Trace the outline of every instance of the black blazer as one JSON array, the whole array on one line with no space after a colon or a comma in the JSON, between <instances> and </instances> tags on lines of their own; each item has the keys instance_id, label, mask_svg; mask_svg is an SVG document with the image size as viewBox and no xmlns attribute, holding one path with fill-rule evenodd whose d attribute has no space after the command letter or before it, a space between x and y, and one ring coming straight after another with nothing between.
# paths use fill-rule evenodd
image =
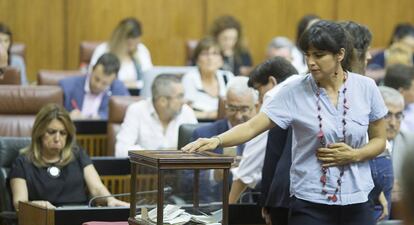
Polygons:
<instances>
[{"instance_id":1,"label":"black blazer","mask_svg":"<svg viewBox=\"0 0 414 225\"><path fill-rule=\"evenodd\" d=\"M291 127L285 130L276 125L277 126L269 130L266 150L262 173L260 205L264 207L280 207L289 208L290 191L289 193L290 183L291 150L292 146L292 134Z\"/></svg>"}]
</instances>

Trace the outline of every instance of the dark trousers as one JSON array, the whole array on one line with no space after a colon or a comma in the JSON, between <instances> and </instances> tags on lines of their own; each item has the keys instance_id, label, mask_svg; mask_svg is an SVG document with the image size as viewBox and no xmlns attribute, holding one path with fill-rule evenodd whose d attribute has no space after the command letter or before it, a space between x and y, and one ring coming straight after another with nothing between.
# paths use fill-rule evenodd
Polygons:
<instances>
[{"instance_id":1,"label":"dark trousers","mask_svg":"<svg viewBox=\"0 0 414 225\"><path fill-rule=\"evenodd\" d=\"M277 207L269 207L268 209L271 219L272 225L288 225L289 212L289 208Z\"/></svg>"},{"instance_id":2,"label":"dark trousers","mask_svg":"<svg viewBox=\"0 0 414 225\"><path fill-rule=\"evenodd\" d=\"M376 222L372 215L372 209L368 202L357 204L347 205L343 206L331 205L319 204L306 201L295 198L293 198L291 205L291 215L289 219L289 225L375 225Z\"/></svg>"}]
</instances>

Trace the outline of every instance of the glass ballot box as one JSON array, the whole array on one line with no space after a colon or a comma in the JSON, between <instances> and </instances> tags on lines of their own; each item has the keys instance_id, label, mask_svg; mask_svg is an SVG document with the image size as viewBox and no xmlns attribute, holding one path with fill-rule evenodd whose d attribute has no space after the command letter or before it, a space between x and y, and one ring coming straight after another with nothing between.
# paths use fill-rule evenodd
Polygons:
<instances>
[{"instance_id":1,"label":"glass ballot box","mask_svg":"<svg viewBox=\"0 0 414 225\"><path fill-rule=\"evenodd\" d=\"M173 150L144 150L142 151L129 151L129 156L131 164L131 201L130 214L128 219L129 225L136 225L140 224L151 225L155 225L168 224L172 225L189 224L221 224L228 225L228 219L229 171L235 158L209 152L195 153L185 153L181 151ZM214 191L215 194L221 194L219 202L200 202L200 194L203 197L210 197L208 193L200 193L200 183L202 186L202 190L216 190L212 187L209 187L211 179L214 184L220 183L220 191ZM143 189L141 176L148 176L150 173L153 178L150 185L144 185L148 190ZM152 197L147 194L153 193Z\"/></svg>"}]
</instances>

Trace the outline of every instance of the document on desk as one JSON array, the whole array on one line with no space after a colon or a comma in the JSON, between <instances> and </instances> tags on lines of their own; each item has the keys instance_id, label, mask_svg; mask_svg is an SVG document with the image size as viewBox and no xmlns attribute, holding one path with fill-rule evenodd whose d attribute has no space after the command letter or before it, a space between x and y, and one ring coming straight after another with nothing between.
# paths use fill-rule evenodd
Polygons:
<instances>
[{"instance_id":1,"label":"document on desk","mask_svg":"<svg viewBox=\"0 0 414 225\"><path fill-rule=\"evenodd\" d=\"M219 225L222 218L222 210L217 210L219 211L212 212L212 215L193 215L186 212L178 206L174 205L168 205L164 207L163 218L163 224L168 225L182 225L191 221L192 222L198 224L215 225ZM137 215L136 218L138 220L144 220L152 224L157 224L157 208L155 208L150 211L141 215ZM143 213L147 209L142 209Z\"/></svg>"}]
</instances>

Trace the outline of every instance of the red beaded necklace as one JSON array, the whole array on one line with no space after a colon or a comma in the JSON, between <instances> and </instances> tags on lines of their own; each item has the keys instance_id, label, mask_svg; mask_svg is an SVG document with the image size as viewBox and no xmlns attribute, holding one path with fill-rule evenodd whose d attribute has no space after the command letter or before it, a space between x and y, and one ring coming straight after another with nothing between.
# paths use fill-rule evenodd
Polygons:
<instances>
[{"instance_id":1,"label":"red beaded necklace","mask_svg":"<svg viewBox=\"0 0 414 225\"><path fill-rule=\"evenodd\" d=\"M320 99L321 88L319 82L317 84L318 88L316 92L317 99L316 104L317 104L318 116L317 116L319 123L319 131L317 135L317 139L318 138L321 145L321 146L325 147L326 143L324 135L322 128L322 121ZM344 88L342 92L344 96L343 99L343 107L344 107L342 123L343 124L343 128L342 132L344 137L343 142L346 143L345 137L346 133L346 121L345 117L349 108L347 105L347 99L345 95L347 90L346 83L347 78L347 74L345 73L344 72L343 85L344 83ZM337 186L333 194L332 195L328 195L328 200L331 201L336 202L337 200L337 194L339 191L341 187L342 181L342 177L344 173L344 167L342 166L340 170L340 175L337 180ZM320 181L322 184L322 193L326 195L328 194L328 193L325 187L326 187L327 175L328 168L326 167L321 167L322 173L321 178L320 176Z\"/></svg>"}]
</instances>

